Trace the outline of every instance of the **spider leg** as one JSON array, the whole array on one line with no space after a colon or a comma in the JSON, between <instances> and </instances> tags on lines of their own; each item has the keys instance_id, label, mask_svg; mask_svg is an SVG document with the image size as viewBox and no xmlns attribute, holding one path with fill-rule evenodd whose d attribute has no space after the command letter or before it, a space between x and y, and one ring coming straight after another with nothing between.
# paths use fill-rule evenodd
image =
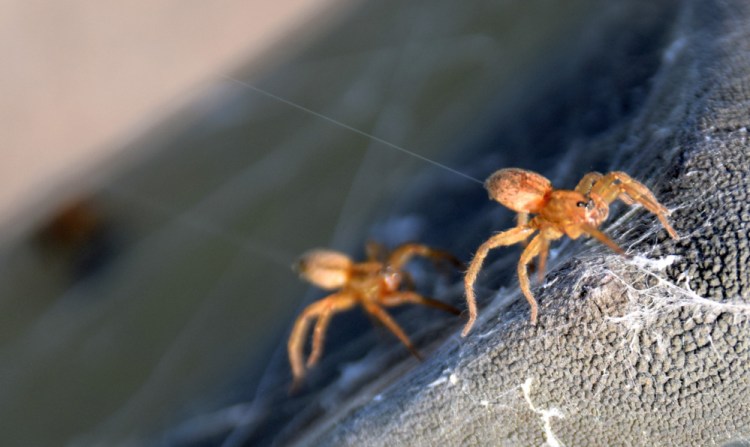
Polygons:
<instances>
[{"instance_id":1,"label":"spider leg","mask_svg":"<svg viewBox=\"0 0 750 447\"><path fill-rule=\"evenodd\" d=\"M313 329L313 336L312 349L306 363L306 368L310 368L316 364L322 354L325 337L325 332L330 322L334 312L331 306L327 306L320 314Z\"/></svg>"},{"instance_id":2,"label":"spider leg","mask_svg":"<svg viewBox=\"0 0 750 447\"><path fill-rule=\"evenodd\" d=\"M593 171L595 172L590 172L584 175L584 177L580 180L575 189L578 192L584 195L586 195L590 193L595 183L604 176L601 173Z\"/></svg>"},{"instance_id":3,"label":"spider leg","mask_svg":"<svg viewBox=\"0 0 750 447\"><path fill-rule=\"evenodd\" d=\"M587 234L593 237L602 243L606 245L616 253L622 255L627 256L622 248L613 241L605 234L596 228L587 225L583 227L583 231Z\"/></svg>"},{"instance_id":4,"label":"spider leg","mask_svg":"<svg viewBox=\"0 0 750 447\"><path fill-rule=\"evenodd\" d=\"M456 315L460 315L461 311L453 306L431 298L425 297L417 293L411 292L401 292L384 296L381 300L381 303L386 306L391 307L409 303L422 305L435 308Z\"/></svg>"},{"instance_id":5,"label":"spider leg","mask_svg":"<svg viewBox=\"0 0 750 447\"><path fill-rule=\"evenodd\" d=\"M546 239L540 234L533 238L527 247L522 253L518 264L517 271L521 290L528 302L531 308L530 321L532 325L537 325L538 305L530 290L530 282L528 276L527 265L531 262L533 258L539 254L544 245L549 245Z\"/></svg>"},{"instance_id":6,"label":"spider leg","mask_svg":"<svg viewBox=\"0 0 750 447\"><path fill-rule=\"evenodd\" d=\"M342 292L333 296L333 300L320 314L313 330L313 337L312 350L306 364L308 368L314 366L322 355L326 331L331 319L334 314L351 308L355 306L357 302L353 295Z\"/></svg>"},{"instance_id":7,"label":"spider leg","mask_svg":"<svg viewBox=\"0 0 750 447\"><path fill-rule=\"evenodd\" d=\"M608 204L618 198L630 205L637 203L642 205L656 216L673 239L680 239L677 233L670 224L667 217L670 214L667 208L660 204L651 191L644 185L623 172L616 171L607 174L594 185L591 191L599 194Z\"/></svg>"},{"instance_id":8,"label":"spider leg","mask_svg":"<svg viewBox=\"0 0 750 447\"><path fill-rule=\"evenodd\" d=\"M383 308L372 302L363 303L366 311L375 317L391 331L407 348L417 359L422 360L422 358L407 336L401 328Z\"/></svg>"},{"instance_id":9,"label":"spider leg","mask_svg":"<svg viewBox=\"0 0 750 447\"><path fill-rule=\"evenodd\" d=\"M490 250L497 247L510 245L518 243L528 238L537 229L526 227L516 227L509 230L493 235L479 247L466 273L464 280L467 305L469 312L469 319L462 332L464 337L468 334L475 322L477 317L477 313L476 300L474 290L474 285L485 258Z\"/></svg>"},{"instance_id":10,"label":"spider leg","mask_svg":"<svg viewBox=\"0 0 750 447\"><path fill-rule=\"evenodd\" d=\"M293 376L293 381L292 390L296 389L301 382L304 375L304 366L303 357L304 337L308 329L311 320L319 315L323 310L327 304L325 299L308 306L298 317L295 322L288 341L288 354Z\"/></svg>"},{"instance_id":11,"label":"spider leg","mask_svg":"<svg viewBox=\"0 0 750 447\"><path fill-rule=\"evenodd\" d=\"M306 333L312 320L318 318L313 346L313 354L319 357L322 353L323 334L333 313L353 307L357 302L350 293L340 292L331 295L306 307L295 322L288 341L288 353L293 375L293 390L300 384L304 374L303 352ZM321 318L324 322L321 326Z\"/></svg>"},{"instance_id":12,"label":"spider leg","mask_svg":"<svg viewBox=\"0 0 750 447\"><path fill-rule=\"evenodd\" d=\"M402 279L402 283L406 290L412 291L416 289L416 285L412 276L409 272L405 271L401 272Z\"/></svg>"},{"instance_id":13,"label":"spider leg","mask_svg":"<svg viewBox=\"0 0 750 447\"><path fill-rule=\"evenodd\" d=\"M549 239L544 238L542 242L539 250L538 265L537 275L537 279L540 283L543 281L549 252Z\"/></svg>"},{"instance_id":14,"label":"spider leg","mask_svg":"<svg viewBox=\"0 0 750 447\"><path fill-rule=\"evenodd\" d=\"M368 260L381 262L384 261L387 256L387 250L384 245L378 242L372 241L368 241L365 249Z\"/></svg>"},{"instance_id":15,"label":"spider leg","mask_svg":"<svg viewBox=\"0 0 750 447\"><path fill-rule=\"evenodd\" d=\"M412 243L407 243L396 248L391 254L388 260L388 265L394 269L399 270L415 256L419 256L428 258L435 262L443 260L449 262L460 269L464 267L462 262L446 251L435 249L422 244Z\"/></svg>"},{"instance_id":16,"label":"spider leg","mask_svg":"<svg viewBox=\"0 0 750 447\"><path fill-rule=\"evenodd\" d=\"M519 212L516 217L516 218L517 227L525 227L528 225L529 219L529 213L527 213Z\"/></svg>"},{"instance_id":17,"label":"spider leg","mask_svg":"<svg viewBox=\"0 0 750 447\"><path fill-rule=\"evenodd\" d=\"M315 365L323 353L325 334L332 317L338 311L344 309L336 309L333 305L329 305L319 315L313 330L313 334L312 349L310 354L306 363L306 367L309 368ZM336 303L340 305L343 303Z\"/></svg>"},{"instance_id":18,"label":"spider leg","mask_svg":"<svg viewBox=\"0 0 750 447\"><path fill-rule=\"evenodd\" d=\"M530 219L529 217L529 213L522 213L522 212L517 214L516 219L516 226L519 227L527 227ZM522 241L522 246L525 248L528 244L528 240L524 239L526 240Z\"/></svg>"}]
</instances>

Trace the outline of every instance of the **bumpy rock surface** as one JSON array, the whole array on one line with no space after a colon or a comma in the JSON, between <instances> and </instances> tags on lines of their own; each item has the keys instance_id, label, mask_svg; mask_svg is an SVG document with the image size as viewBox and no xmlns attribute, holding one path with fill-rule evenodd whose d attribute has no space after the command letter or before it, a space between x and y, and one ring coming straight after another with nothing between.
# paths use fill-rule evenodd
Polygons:
<instances>
[{"instance_id":1,"label":"bumpy rock surface","mask_svg":"<svg viewBox=\"0 0 750 447\"><path fill-rule=\"evenodd\" d=\"M633 19L663 42L649 54L613 46L604 60L616 60L607 69L653 64L653 75L640 85L640 100L606 132L578 139L577 145L618 154L609 167L626 170L646 182L673 212L671 218L682 239L671 241L652 216L640 210L615 214L606 228L634 257L624 260L592 244L581 246L548 275L546 285L533 288L541 303L539 326L529 326L527 305L519 300L512 278L505 283L514 303L508 306L484 290L479 323L465 340L455 336L423 362L377 393L314 425L297 437L300 443L312 445L547 445L591 446L604 445L726 445L750 440L750 330L750 279L748 238L750 175L747 142L750 113L750 6L746 1L695 1L677 3L654 24L647 18ZM599 77L610 81L588 86L613 102L624 101L617 71ZM491 215L491 207L478 210Z\"/></svg>"}]
</instances>

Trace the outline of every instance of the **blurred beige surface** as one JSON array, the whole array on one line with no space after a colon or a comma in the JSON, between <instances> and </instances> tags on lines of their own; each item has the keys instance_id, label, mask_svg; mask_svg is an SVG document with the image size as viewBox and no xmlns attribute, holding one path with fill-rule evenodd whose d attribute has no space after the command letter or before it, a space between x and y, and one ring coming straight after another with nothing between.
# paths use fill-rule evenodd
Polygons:
<instances>
[{"instance_id":1,"label":"blurred beige surface","mask_svg":"<svg viewBox=\"0 0 750 447\"><path fill-rule=\"evenodd\" d=\"M182 2L173 0L102 2L79 0L60 2L12 1L0 2L0 52L3 60L0 72L0 139L2 158L0 165L0 226L29 202L48 194L58 185L77 175L88 173L103 160L157 121L189 102L206 83L242 62L263 57L267 65L270 47L277 51L280 40L286 36L287 47L305 43L301 32L312 33L310 23L335 16L342 9L336 0L222 0L218 2Z\"/></svg>"}]
</instances>

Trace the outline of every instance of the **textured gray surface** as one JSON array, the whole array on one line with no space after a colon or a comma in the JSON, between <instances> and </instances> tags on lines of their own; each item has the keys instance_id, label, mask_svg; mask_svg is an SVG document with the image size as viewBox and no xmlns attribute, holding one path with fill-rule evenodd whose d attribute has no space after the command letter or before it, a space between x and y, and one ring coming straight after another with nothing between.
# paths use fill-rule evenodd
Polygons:
<instances>
[{"instance_id":1,"label":"textured gray surface","mask_svg":"<svg viewBox=\"0 0 750 447\"><path fill-rule=\"evenodd\" d=\"M641 211L619 213L605 228L635 256L629 262L593 245L581 247L549 273L545 286L534 288L540 300L540 325L531 328L526 305L519 302L514 281L508 281L507 300L480 298L480 321L467 339L452 338L422 364L401 375L380 392L360 400L314 425L298 437L301 443L315 445L595 445L722 445L750 440L750 334L747 321L750 316L747 224L750 220L747 128L750 122L750 10L744 1L687 1L679 4L673 21L663 23L668 36L642 102L605 136L599 135L577 142L583 146L604 146L619 156L612 163L646 182L672 211L672 219L683 240L671 242L653 217ZM612 82L600 93L618 98L617 73L611 73ZM638 54L624 62L633 66L643 63ZM611 58L628 57L613 48ZM480 211L493 215L489 207Z\"/></svg>"}]
</instances>

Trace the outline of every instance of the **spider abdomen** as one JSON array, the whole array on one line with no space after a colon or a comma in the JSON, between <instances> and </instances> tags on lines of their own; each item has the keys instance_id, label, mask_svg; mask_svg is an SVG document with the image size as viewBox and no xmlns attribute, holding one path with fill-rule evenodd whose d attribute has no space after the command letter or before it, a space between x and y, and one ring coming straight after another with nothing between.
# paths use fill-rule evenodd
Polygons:
<instances>
[{"instance_id":1,"label":"spider abdomen","mask_svg":"<svg viewBox=\"0 0 750 447\"><path fill-rule=\"evenodd\" d=\"M545 205L553 188L550 181L537 173L517 168L507 168L496 171L484 183L491 199L495 200L512 210L521 213L538 213Z\"/></svg>"}]
</instances>

